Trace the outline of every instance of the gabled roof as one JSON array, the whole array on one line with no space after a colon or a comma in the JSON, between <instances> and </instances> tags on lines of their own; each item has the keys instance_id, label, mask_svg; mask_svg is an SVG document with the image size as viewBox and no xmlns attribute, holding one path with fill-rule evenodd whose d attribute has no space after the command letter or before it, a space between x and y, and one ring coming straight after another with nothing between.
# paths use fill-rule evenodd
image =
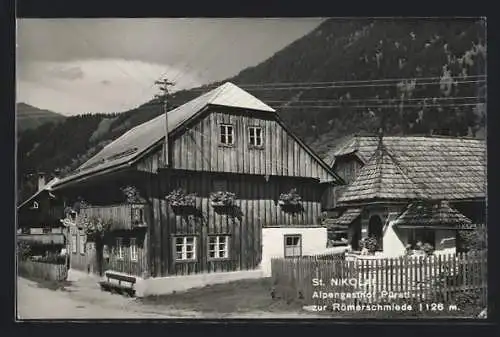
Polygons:
<instances>
[{"instance_id":1,"label":"gabled roof","mask_svg":"<svg viewBox=\"0 0 500 337\"><path fill-rule=\"evenodd\" d=\"M82 176L117 167L118 166L126 166L136 159L142 154L162 140L165 136L166 128L165 122L166 116L163 114L153 119L139 125L126 132L121 136L106 146L101 151L78 168L74 173L58 182L57 187L67 182ZM168 129L170 133L203 110L206 106L222 106L239 108L264 112L275 113L275 110L244 90L229 82L220 86L168 112Z\"/></svg>"},{"instance_id":2,"label":"gabled roof","mask_svg":"<svg viewBox=\"0 0 500 337\"><path fill-rule=\"evenodd\" d=\"M449 203L445 201L434 203L415 202L409 205L407 209L394 221L393 225L401 227L431 227L454 228L460 228L459 226L469 225L473 222L454 208L450 207Z\"/></svg>"},{"instance_id":3,"label":"gabled roof","mask_svg":"<svg viewBox=\"0 0 500 337\"><path fill-rule=\"evenodd\" d=\"M370 158L352 184L348 186L339 199L340 203L346 202L365 201L372 198L393 199L417 199L416 194L435 200L456 200L484 198L486 194L486 145L484 140L466 138L410 136L402 137L393 137L389 136L383 138L383 151L377 150L378 137L359 137L358 144L357 151ZM372 148L375 154L369 154Z\"/></svg>"},{"instance_id":4,"label":"gabled roof","mask_svg":"<svg viewBox=\"0 0 500 337\"><path fill-rule=\"evenodd\" d=\"M30 202L38 196L44 192L50 192L50 191L55 184L60 180L56 177L49 181L43 188L39 190L26 200L19 205L18 208L19 209L25 205Z\"/></svg>"},{"instance_id":5,"label":"gabled roof","mask_svg":"<svg viewBox=\"0 0 500 337\"><path fill-rule=\"evenodd\" d=\"M382 146L372 157L369 161L362 169L352 184L348 186L339 198L340 203L360 200L385 199L417 199L426 198L424 190L408 177L408 176L398 164L394 157Z\"/></svg>"}]
</instances>

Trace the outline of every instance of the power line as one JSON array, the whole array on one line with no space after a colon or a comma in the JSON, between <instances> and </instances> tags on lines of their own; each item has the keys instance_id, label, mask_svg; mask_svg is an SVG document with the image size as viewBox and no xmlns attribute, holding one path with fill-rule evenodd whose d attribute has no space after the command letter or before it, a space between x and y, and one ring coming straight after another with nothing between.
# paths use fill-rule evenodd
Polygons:
<instances>
[{"instance_id":1,"label":"power line","mask_svg":"<svg viewBox=\"0 0 500 337\"><path fill-rule=\"evenodd\" d=\"M352 85L343 85L339 86L335 85L323 86L315 86L311 85L305 86L276 87L268 87L264 85L260 87L245 87L243 84L239 87L250 91L267 91L290 90L295 90L299 89L301 90L324 89L331 89L352 88L375 87L387 87L396 86L396 83L383 83L381 84ZM453 84L476 83L483 83L487 81L483 80L471 80L469 81L454 81ZM439 82L434 82L418 83L414 83L415 86L432 85L443 85ZM196 91L204 91L208 89L204 88L202 89L190 89Z\"/></svg>"},{"instance_id":2,"label":"power line","mask_svg":"<svg viewBox=\"0 0 500 337\"><path fill-rule=\"evenodd\" d=\"M485 98L484 96L480 97L472 96L467 96L463 97L435 97L413 98L406 98L404 99L394 98L378 99L380 98L362 99L347 99L341 100L337 99L325 100L300 100L295 101L291 100L262 100L268 103L288 103L292 104L297 103L320 103L337 102L341 103L348 102L346 103L353 102L382 102L386 101L390 102L395 101L399 102L404 101L423 101L446 100L453 100L472 99L476 99Z\"/></svg>"},{"instance_id":3,"label":"power line","mask_svg":"<svg viewBox=\"0 0 500 337\"><path fill-rule=\"evenodd\" d=\"M400 106L396 104L392 105L355 105L351 106L347 105L341 105L323 106L317 105L319 106L310 105L312 106L300 106L302 105L294 106L283 106L273 107L275 108L292 109L290 108L301 109L321 109L344 108L400 108ZM403 107L408 108L415 107L415 108L438 107L447 107L470 106L476 106L480 104L485 104L485 102L479 102L475 103L453 104L445 105L447 104L437 104L431 105L433 104L417 105L406 105Z\"/></svg>"},{"instance_id":4,"label":"power line","mask_svg":"<svg viewBox=\"0 0 500 337\"><path fill-rule=\"evenodd\" d=\"M316 82L279 82L257 83L242 83L237 85L243 87L278 86L283 86L306 85L316 85L339 84L367 83L390 82L396 82L407 81L416 80L414 81L423 80L440 80L444 77L440 76L436 76L432 77L418 77L396 78L381 79L359 80L332 81ZM448 77L454 79L463 79L486 78L488 75L472 75L470 76L460 76ZM214 85L210 85L207 87L211 87Z\"/></svg>"}]
</instances>

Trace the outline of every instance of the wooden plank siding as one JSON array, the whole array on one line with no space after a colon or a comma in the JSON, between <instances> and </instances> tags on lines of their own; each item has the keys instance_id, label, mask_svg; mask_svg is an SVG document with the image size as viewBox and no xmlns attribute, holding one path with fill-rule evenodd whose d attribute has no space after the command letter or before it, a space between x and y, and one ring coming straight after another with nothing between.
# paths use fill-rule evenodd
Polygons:
<instances>
[{"instance_id":1,"label":"wooden plank siding","mask_svg":"<svg viewBox=\"0 0 500 337\"><path fill-rule=\"evenodd\" d=\"M151 182L158 184L151 187L149 198L153 211L151 225L147 236L151 240L150 251L151 272L153 276L180 275L197 273L251 269L257 267L261 259L261 227L274 226L315 226L321 210L321 198L323 185L314 180L289 177L271 177L267 182L263 176L257 175L228 174L193 171L170 170L161 183L152 178ZM215 190L213 186L214 181L226 181L228 190L235 193L242 216L241 221L225 214L218 214L211 205L209 197ZM182 188L187 193L197 193L196 207L200 216L187 216L176 215L168 205L163 197L175 188ZM197 261L174 263L173 237L191 235L197 236ZM230 236L229 251L230 259L213 261L209 260L207 242L209 235L222 234ZM287 192L292 188L297 188L298 193L302 196L304 211L297 215L291 215L283 211L277 203L280 193Z\"/></svg>"},{"instance_id":2,"label":"wooden plank siding","mask_svg":"<svg viewBox=\"0 0 500 337\"><path fill-rule=\"evenodd\" d=\"M331 174L316 160L292 136L288 134L272 116L250 116L249 114L221 112L214 111L180 129L179 133L171 138L171 167L176 169L212 172L224 172L244 174L273 175L279 175L297 177L307 177L325 180L332 179ZM220 144L219 137L219 124L231 124L234 128L234 145L230 146ZM262 128L263 142L263 148L250 147L248 131L249 126L257 126Z\"/></svg>"},{"instance_id":3,"label":"wooden plank siding","mask_svg":"<svg viewBox=\"0 0 500 337\"><path fill-rule=\"evenodd\" d=\"M291 136L279 124L272 115L246 114L217 110L213 110L172 133L169 146L169 169L158 175L158 168L163 166L164 151L160 145L137 163L137 170L150 173L148 180L147 197L152 210L150 225L146 236L150 276L183 275L197 273L251 269L257 267L261 260L261 236L263 227L284 226L316 226L321 210L321 198L327 185L319 183L318 179L332 180L331 174L323 167ZM236 203L241 212L241 220L215 211L210 202L210 193L215 191L214 184L216 180L226 182L227 190L236 194ZM175 214L166 202L165 195L177 188L182 188L187 193L197 193L196 205L197 215L183 216ZM178 236L196 236L197 260L190 262L176 262L174 238ZM288 192L295 187L303 199L304 212L294 215L284 212L278 204L279 194ZM208 237L217 234L230 236L228 259L213 260L208 257ZM227 146L219 143L219 124L231 124L234 128L234 146ZM248 126L258 126L262 127L263 148L250 148Z\"/></svg>"}]
</instances>

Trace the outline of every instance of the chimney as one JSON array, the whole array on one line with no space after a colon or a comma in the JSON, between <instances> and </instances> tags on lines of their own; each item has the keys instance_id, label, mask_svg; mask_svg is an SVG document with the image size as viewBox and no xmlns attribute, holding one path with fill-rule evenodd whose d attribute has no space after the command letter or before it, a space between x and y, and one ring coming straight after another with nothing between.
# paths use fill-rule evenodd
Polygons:
<instances>
[{"instance_id":1,"label":"chimney","mask_svg":"<svg viewBox=\"0 0 500 337\"><path fill-rule=\"evenodd\" d=\"M43 172L39 172L38 175L38 191L42 190L44 187L46 183L45 180L45 174Z\"/></svg>"}]
</instances>

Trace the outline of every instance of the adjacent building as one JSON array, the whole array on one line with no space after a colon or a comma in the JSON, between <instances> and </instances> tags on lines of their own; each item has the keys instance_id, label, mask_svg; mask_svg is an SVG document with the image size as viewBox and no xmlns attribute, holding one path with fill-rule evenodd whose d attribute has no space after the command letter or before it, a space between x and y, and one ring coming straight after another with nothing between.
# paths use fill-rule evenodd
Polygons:
<instances>
[{"instance_id":1,"label":"adjacent building","mask_svg":"<svg viewBox=\"0 0 500 337\"><path fill-rule=\"evenodd\" d=\"M328 155L332 160L330 164L339 176L345 180L347 184L336 189L335 209L339 215L324 221L335 237L345 237L354 250L359 250L359 240L370 235L378 239L378 250L385 256L398 256L404 254L406 245L415 245L418 241L432 244L437 251L453 251L456 247L456 231L485 223L486 207L486 145L484 140L465 138L430 136L352 136Z\"/></svg>"}]
</instances>

